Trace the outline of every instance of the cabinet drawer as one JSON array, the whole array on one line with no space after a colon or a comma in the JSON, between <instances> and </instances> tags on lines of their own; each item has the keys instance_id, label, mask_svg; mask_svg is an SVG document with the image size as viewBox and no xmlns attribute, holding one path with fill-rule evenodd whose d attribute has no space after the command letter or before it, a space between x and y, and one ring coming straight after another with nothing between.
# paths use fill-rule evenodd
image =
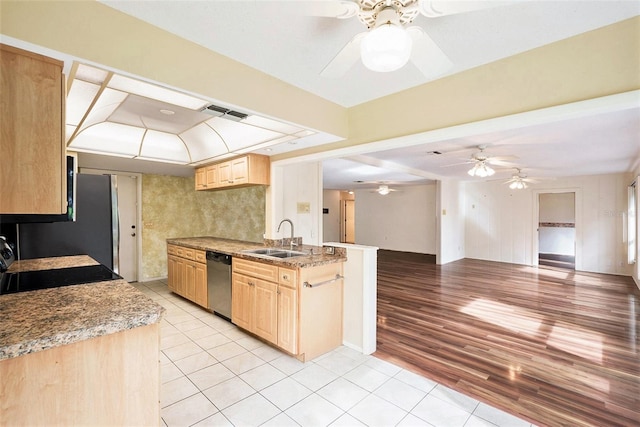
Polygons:
<instances>
[{"instance_id":1,"label":"cabinet drawer","mask_svg":"<svg viewBox=\"0 0 640 427\"><path fill-rule=\"evenodd\" d=\"M183 255L182 256L190 260L194 260L195 256L195 250L191 248L183 248Z\"/></svg>"},{"instance_id":2,"label":"cabinet drawer","mask_svg":"<svg viewBox=\"0 0 640 427\"><path fill-rule=\"evenodd\" d=\"M297 285L297 270L281 267L279 267L278 283L284 286L290 287L295 289Z\"/></svg>"},{"instance_id":3,"label":"cabinet drawer","mask_svg":"<svg viewBox=\"0 0 640 427\"><path fill-rule=\"evenodd\" d=\"M170 255L178 255L178 247L174 245L169 244L167 247L167 253Z\"/></svg>"},{"instance_id":4,"label":"cabinet drawer","mask_svg":"<svg viewBox=\"0 0 640 427\"><path fill-rule=\"evenodd\" d=\"M242 274L274 282L278 282L278 267L276 266L237 258L233 258L233 271Z\"/></svg>"},{"instance_id":5,"label":"cabinet drawer","mask_svg":"<svg viewBox=\"0 0 640 427\"><path fill-rule=\"evenodd\" d=\"M193 259L197 262L202 263L206 263L206 252L204 251L198 250L194 250L194 257Z\"/></svg>"}]
</instances>

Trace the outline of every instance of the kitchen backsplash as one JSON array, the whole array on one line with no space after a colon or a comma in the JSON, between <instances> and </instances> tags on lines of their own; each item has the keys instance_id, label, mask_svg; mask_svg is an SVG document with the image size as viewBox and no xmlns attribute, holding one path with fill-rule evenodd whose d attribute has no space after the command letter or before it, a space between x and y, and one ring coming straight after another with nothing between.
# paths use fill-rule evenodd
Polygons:
<instances>
[{"instance_id":1,"label":"kitchen backsplash","mask_svg":"<svg viewBox=\"0 0 640 427\"><path fill-rule=\"evenodd\" d=\"M259 186L213 191L195 191L194 177L183 177L159 175L143 175L142 184L142 271L141 280L167 276L166 238L209 236L262 243L265 230L265 187Z\"/></svg>"}]
</instances>

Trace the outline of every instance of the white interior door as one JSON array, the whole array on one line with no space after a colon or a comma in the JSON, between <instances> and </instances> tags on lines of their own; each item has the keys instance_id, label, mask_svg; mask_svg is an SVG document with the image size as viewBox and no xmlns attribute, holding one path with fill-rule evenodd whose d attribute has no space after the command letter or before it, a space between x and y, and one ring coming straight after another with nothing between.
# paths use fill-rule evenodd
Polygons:
<instances>
[{"instance_id":1,"label":"white interior door","mask_svg":"<svg viewBox=\"0 0 640 427\"><path fill-rule=\"evenodd\" d=\"M117 174L118 198L118 204L120 233L119 246L119 258L120 268L119 273L127 282L133 282L138 280L137 264L137 239L138 231L137 208L137 177L133 176Z\"/></svg>"}]
</instances>

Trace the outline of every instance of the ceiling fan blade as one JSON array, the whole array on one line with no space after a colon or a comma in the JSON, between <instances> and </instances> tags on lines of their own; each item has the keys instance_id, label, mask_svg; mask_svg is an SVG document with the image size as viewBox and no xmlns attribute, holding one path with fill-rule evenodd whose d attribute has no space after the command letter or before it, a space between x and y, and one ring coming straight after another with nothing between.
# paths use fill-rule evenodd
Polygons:
<instances>
[{"instance_id":1,"label":"ceiling fan blade","mask_svg":"<svg viewBox=\"0 0 640 427\"><path fill-rule=\"evenodd\" d=\"M497 1L493 0L489 1L476 0L470 1L432 0L420 0L420 13L430 18L434 18L442 16L464 13L484 9L507 5L515 1Z\"/></svg>"},{"instance_id":2,"label":"ceiling fan blade","mask_svg":"<svg viewBox=\"0 0 640 427\"><path fill-rule=\"evenodd\" d=\"M413 64L428 78L434 78L442 75L449 71L453 66L453 64L446 55L430 37L425 33L421 27L414 26L406 29L411 37L413 42L412 51L410 59Z\"/></svg>"},{"instance_id":3,"label":"ceiling fan blade","mask_svg":"<svg viewBox=\"0 0 640 427\"><path fill-rule=\"evenodd\" d=\"M313 1L300 1L292 2L291 5L292 10L299 14L308 16L327 17L342 19L346 19L355 16L358 12L359 8L357 4L351 1L343 0L317 0Z\"/></svg>"},{"instance_id":4,"label":"ceiling fan blade","mask_svg":"<svg viewBox=\"0 0 640 427\"><path fill-rule=\"evenodd\" d=\"M337 78L343 76L360 58L360 44L363 38L368 32L363 32L357 34L345 46L329 63L320 73L321 76L331 78Z\"/></svg>"},{"instance_id":5,"label":"ceiling fan blade","mask_svg":"<svg viewBox=\"0 0 640 427\"><path fill-rule=\"evenodd\" d=\"M469 160L465 161L439 166L442 167L450 167L463 165L467 164L471 164L475 163L475 161Z\"/></svg>"},{"instance_id":6,"label":"ceiling fan blade","mask_svg":"<svg viewBox=\"0 0 640 427\"><path fill-rule=\"evenodd\" d=\"M502 160L498 160L489 158L487 161L491 166L497 166L505 168L514 168L518 167L518 165L514 163Z\"/></svg>"}]
</instances>

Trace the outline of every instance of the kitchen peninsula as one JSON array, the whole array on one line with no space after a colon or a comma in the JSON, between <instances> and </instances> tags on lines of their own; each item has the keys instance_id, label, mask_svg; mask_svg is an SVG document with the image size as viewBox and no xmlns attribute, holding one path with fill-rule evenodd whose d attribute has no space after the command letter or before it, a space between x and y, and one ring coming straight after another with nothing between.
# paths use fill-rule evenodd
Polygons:
<instances>
[{"instance_id":1,"label":"kitchen peninsula","mask_svg":"<svg viewBox=\"0 0 640 427\"><path fill-rule=\"evenodd\" d=\"M346 258L344 249L297 245L292 255L281 258L255 252L265 252L269 249L282 253L291 245L267 247L255 243L208 237L167 239L169 289L207 309L213 310L207 303L209 299L201 296L212 284L204 284L198 271L210 267L200 261L208 251L232 256L232 264L230 268L231 304L231 322L266 342L304 361L308 361L341 345L343 340L343 264Z\"/></svg>"},{"instance_id":2,"label":"kitchen peninsula","mask_svg":"<svg viewBox=\"0 0 640 427\"><path fill-rule=\"evenodd\" d=\"M164 309L123 280L119 279L93 283L59 287L4 295L0 295L0 390L0 425L159 425L159 325ZM10 267L12 272L48 270L99 264L88 256L75 256L17 261Z\"/></svg>"}]
</instances>

